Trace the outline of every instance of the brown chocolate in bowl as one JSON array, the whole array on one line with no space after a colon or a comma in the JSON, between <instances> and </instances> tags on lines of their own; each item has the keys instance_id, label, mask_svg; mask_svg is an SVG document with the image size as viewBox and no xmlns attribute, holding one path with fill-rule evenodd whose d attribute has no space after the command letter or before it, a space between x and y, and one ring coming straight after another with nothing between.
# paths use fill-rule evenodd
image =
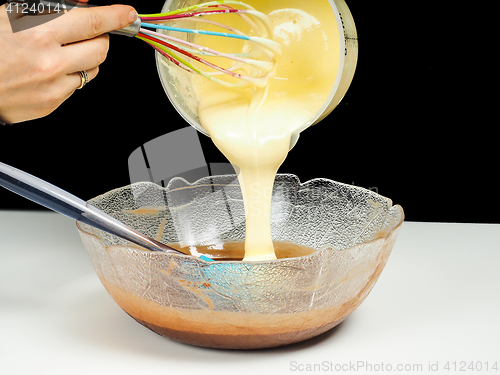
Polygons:
<instances>
[{"instance_id":1,"label":"brown chocolate in bowl","mask_svg":"<svg viewBox=\"0 0 500 375\"><path fill-rule=\"evenodd\" d=\"M312 338L331 329L340 323L353 311L359 306L363 299L356 297L341 305L329 308L293 314L260 314L208 311L210 310L181 310L159 305L152 301L140 298L106 282L101 280L107 291L124 311L142 325L165 337L187 344L204 347L226 349L252 349L276 347L295 343Z\"/></svg>"},{"instance_id":2,"label":"brown chocolate in bowl","mask_svg":"<svg viewBox=\"0 0 500 375\"><path fill-rule=\"evenodd\" d=\"M136 296L102 279L101 280L107 291L124 311L138 322L158 334L165 337L187 344L204 347L224 349L255 349L276 347L296 343L312 338L329 330L341 323L345 319L361 304L371 290L381 274L393 245L389 243L381 253L383 260L379 258L375 270L366 284L355 297L341 304L325 308L296 313L276 314L265 314L238 312L218 311L207 309L194 310L184 309L178 309L161 305L153 301ZM281 256L288 251L306 251L303 246L292 244L280 244ZM235 243L234 248L241 248L244 243ZM208 289L211 285L205 285Z\"/></svg>"},{"instance_id":3,"label":"brown chocolate in bowl","mask_svg":"<svg viewBox=\"0 0 500 375\"><path fill-rule=\"evenodd\" d=\"M216 246L212 245L184 247L178 244L169 244L168 246L187 254L191 253L193 255L201 254L209 257L217 261L243 261L245 249L244 251L245 241L235 241L233 242L226 242L221 245ZM277 259L293 258L305 256L309 255L315 252L316 250L310 247L296 244L288 242L274 241L273 244Z\"/></svg>"}]
</instances>

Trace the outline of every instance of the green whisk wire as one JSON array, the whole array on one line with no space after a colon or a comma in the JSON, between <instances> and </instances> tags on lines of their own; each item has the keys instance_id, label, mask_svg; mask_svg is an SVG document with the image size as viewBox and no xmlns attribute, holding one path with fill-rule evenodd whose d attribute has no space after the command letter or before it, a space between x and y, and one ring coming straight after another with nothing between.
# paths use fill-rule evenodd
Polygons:
<instances>
[{"instance_id":1,"label":"green whisk wire","mask_svg":"<svg viewBox=\"0 0 500 375\"><path fill-rule=\"evenodd\" d=\"M277 43L263 37L249 36L231 27L212 20L201 19L200 21L231 31L232 32L224 32L190 29L168 26L150 22L169 22L187 20L193 17L197 17L218 14L239 14L253 30L257 27L257 31L263 31L247 16L255 16L265 28L268 35L270 22L264 15L248 5L239 1L227 0L218 0L195 5L176 10L163 13L149 14L140 14L141 24L140 30L136 37L150 45L168 60L180 67L192 73L196 73L204 77L227 87L247 87L250 82L263 87L265 80L268 80L271 62L253 59L242 53L224 53L148 29L159 29L177 32L234 38L262 45L266 42L265 47L274 59L281 54L281 46ZM226 57L236 62L231 68L223 68L195 55ZM257 77L241 74L235 71L241 67L241 63L257 68L265 77ZM214 72L203 72L183 56L214 69ZM232 83L216 78L220 74L225 74L240 79L240 82ZM237 9L230 5L238 5L245 9Z\"/></svg>"}]
</instances>

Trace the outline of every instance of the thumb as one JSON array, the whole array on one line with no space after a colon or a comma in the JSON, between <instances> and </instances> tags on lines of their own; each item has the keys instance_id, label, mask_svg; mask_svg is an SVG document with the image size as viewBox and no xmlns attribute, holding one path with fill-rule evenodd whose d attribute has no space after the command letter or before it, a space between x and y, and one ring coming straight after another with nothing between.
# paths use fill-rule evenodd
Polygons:
<instances>
[{"instance_id":1,"label":"thumb","mask_svg":"<svg viewBox=\"0 0 500 375\"><path fill-rule=\"evenodd\" d=\"M106 33L126 27L135 21L137 14L134 8L124 5L117 5L113 6L108 6L87 8L73 9L64 15L48 23L53 31L57 31L57 42L61 45L94 38L102 34Z\"/></svg>"}]
</instances>

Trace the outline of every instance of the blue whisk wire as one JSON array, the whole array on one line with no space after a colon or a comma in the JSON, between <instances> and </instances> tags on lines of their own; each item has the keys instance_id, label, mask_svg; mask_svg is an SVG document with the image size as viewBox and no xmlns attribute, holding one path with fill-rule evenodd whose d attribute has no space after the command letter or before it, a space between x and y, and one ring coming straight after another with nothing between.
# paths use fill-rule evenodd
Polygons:
<instances>
[{"instance_id":1,"label":"blue whisk wire","mask_svg":"<svg viewBox=\"0 0 500 375\"><path fill-rule=\"evenodd\" d=\"M174 31L188 33L205 35L226 37L244 40L251 40L251 38L247 36L229 33L215 32L211 31L199 30L188 29L169 26L154 24L143 22L141 22L141 26L144 27L161 29L170 31Z\"/></svg>"}]
</instances>

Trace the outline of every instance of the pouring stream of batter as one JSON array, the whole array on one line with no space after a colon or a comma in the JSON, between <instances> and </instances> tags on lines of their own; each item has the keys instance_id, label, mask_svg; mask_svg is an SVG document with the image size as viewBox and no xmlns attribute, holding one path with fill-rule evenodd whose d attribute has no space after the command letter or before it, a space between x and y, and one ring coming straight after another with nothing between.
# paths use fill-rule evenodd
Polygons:
<instances>
[{"instance_id":1,"label":"pouring stream of batter","mask_svg":"<svg viewBox=\"0 0 500 375\"><path fill-rule=\"evenodd\" d=\"M207 130L216 146L236 168L244 200L246 218L245 261L255 261L276 259L272 243L270 219L272 190L276 173L288 154L292 133L311 119L327 100L334 84L339 62L339 36L335 17L328 0L291 1L287 0L248 0L248 4L267 14L272 22L273 39L282 45L282 56L277 61L273 77L264 88L251 87L244 89L225 88L200 77L195 77L195 86L199 101L198 113L202 126ZM226 50L231 42L223 38L197 41L200 45L209 45L216 50ZM245 27L244 21L236 17L232 26L241 29ZM252 46L251 53L259 53L258 46ZM200 40L207 37L199 35Z\"/></svg>"}]
</instances>

